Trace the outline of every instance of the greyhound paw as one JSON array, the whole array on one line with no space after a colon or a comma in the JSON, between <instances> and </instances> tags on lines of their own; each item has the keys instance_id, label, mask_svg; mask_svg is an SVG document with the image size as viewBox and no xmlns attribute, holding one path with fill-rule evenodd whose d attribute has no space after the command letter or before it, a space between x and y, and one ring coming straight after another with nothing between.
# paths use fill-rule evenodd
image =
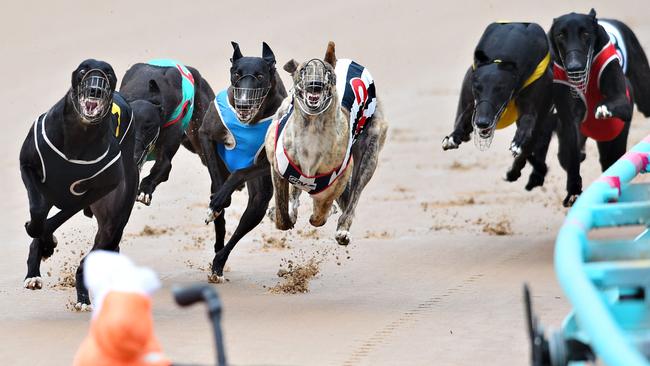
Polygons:
<instances>
[{"instance_id":1,"label":"greyhound paw","mask_svg":"<svg viewBox=\"0 0 650 366\"><path fill-rule=\"evenodd\" d=\"M461 142L456 142L454 136L450 135L444 138L442 142L442 146L443 150L457 149L459 147L460 143Z\"/></svg>"},{"instance_id":2,"label":"greyhound paw","mask_svg":"<svg viewBox=\"0 0 650 366\"><path fill-rule=\"evenodd\" d=\"M206 217L204 221L206 225L212 222L218 218L223 212L223 210L217 212L209 208L207 211Z\"/></svg>"},{"instance_id":3,"label":"greyhound paw","mask_svg":"<svg viewBox=\"0 0 650 366\"><path fill-rule=\"evenodd\" d=\"M316 227L320 227L324 225L327 221L327 217L324 217L320 219L317 218L313 215L311 215L309 221L312 226Z\"/></svg>"},{"instance_id":4,"label":"greyhound paw","mask_svg":"<svg viewBox=\"0 0 650 366\"><path fill-rule=\"evenodd\" d=\"M135 201L140 202L148 206L151 204L152 199L152 195L149 193L140 192L137 197Z\"/></svg>"},{"instance_id":5,"label":"greyhound paw","mask_svg":"<svg viewBox=\"0 0 650 366\"><path fill-rule=\"evenodd\" d=\"M598 119L602 119L611 118L613 115L606 105L602 104L603 105L598 106L595 113L595 118Z\"/></svg>"},{"instance_id":6,"label":"greyhound paw","mask_svg":"<svg viewBox=\"0 0 650 366\"><path fill-rule=\"evenodd\" d=\"M222 212L223 210L231 205L231 196L229 195L221 195L218 193L214 194L213 194L209 205L210 209L217 212Z\"/></svg>"},{"instance_id":7,"label":"greyhound paw","mask_svg":"<svg viewBox=\"0 0 650 366\"><path fill-rule=\"evenodd\" d=\"M35 290L42 289L43 285L43 281L41 277L37 275L37 277L26 278L24 281L24 288L32 290Z\"/></svg>"},{"instance_id":8,"label":"greyhound paw","mask_svg":"<svg viewBox=\"0 0 650 366\"><path fill-rule=\"evenodd\" d=\"M294 225L290 220L288 217L282 220L276 220L275 222L277 230L278 229L284 231L292 229L294 226Z\"/></svg>"},{"instance_id":9,"label":"greyhound paw","mask_svg":"<svg viewBox=\"0 0 650 366\"><path fill-rule=\"evenodd\" d=\"M47 241L42 239L38 239L36 240L41 240L40 244L41 250L42 260L46 260L47 259L53 255L54 251L58 244L58 240L55 235L51 235L51 240Z\"/></svg>"},{"instance_id":10,"label":"greyhound paw","mask_svg":"<svg viewBox=\"0 0 650 366\"><path fill-rule=\"evenodd\" d=\"M575 203L579 196L579 194L568 194L563 201L563 206L566 207L571 207Z\"/></svg>"},{"instance_id":11,"label":"greyhound paw","mask_svg":"<svg viewBox=\"0 0 650 366\"><path fill-rule=\"evenodd\" d=\"M338 230L336 233L335 237L338 244L343 246L347 246L350 242L351 238L350 237L350 233L346 230Z\"/></svg>"},{"instance_id":12,"label":"greyhound paw","mask_svg":"<svg viewBox=\"0 0 650 366\"><path fill-rule=\"evenodd\" d=\"M88 312L92 311L92 305L83 303L81 302L77 302L74 306L74 311L81 312Z\"/></svg>"},{"instance_id":13,"label":"greyhound paw","mask_svg":"<svg viewBox=\"0 0 650 366\"><path fill-rule=\"evenodd\" d=\"M510 170L504 175L503 180L509 182L514 182L518 180L521 175L521 172L519 171L514 171Z\"/></svg>"},{"instance_id":14,"label":"greyhound paw","mask_svg":"<svg viewBox=\"0 0 650 366\"><path fill-rule=\"evenodd\" d=\"M521 155L522 151L521 145L518 144L514 142L512 142L509 150L510 150L514 158L516 158Z\"/></svg>"},{"instance_id":15,"label":"greyhound paw","mask_svg":"<svg viewBox=\"0 0 650 366\"><path fill-rule=\"evenodd\" d=\"M209 283L219 284L227 282L225 280L225 278L222 274L221 276L215 273L212 273L207 276L207 278Z\"/></svg>"},{"instance_id":16,"label":"greyhound paw","mask_svg":"<svg viewBox=\"0 0 650 366\"><path fill-rule=\"evenodd\" d=\"M537 173L534 172L530 174L528 182L525 187L526 191L530 191L536 187L542 187L544 183L545 177Z\"/></svg>"}]
</instances>

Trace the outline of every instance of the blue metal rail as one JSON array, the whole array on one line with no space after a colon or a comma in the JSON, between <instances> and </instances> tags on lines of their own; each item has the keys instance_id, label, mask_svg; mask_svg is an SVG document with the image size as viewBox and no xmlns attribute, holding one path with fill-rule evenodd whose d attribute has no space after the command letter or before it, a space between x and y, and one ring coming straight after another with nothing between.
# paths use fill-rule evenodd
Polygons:
<instances>
[{"instance_id":1,"label":"blue metal rail","mask_svg":"<svg viewBox=\"0 0 650 366\"><path fill-rule=\"evenodd\" d=\"M650 355L650 236L647 229L633 237L613 240L598 240L589 237L589 231L599 228L639 225L650 226L650 184L631 183L636 176L647 171L650 152L650 137L649 135L606 171L584 191L569 212L557 238L555 250L555 268L558 279L574 310L565 320L560 336L563 344L570 340L587 345L600 361L610 366L650 366L648 359ZM557 364L577 365L583 362L570 362L571 357L562 356ZM551 344L551 354L558 353Z\"/></svg>"}]
</instances>

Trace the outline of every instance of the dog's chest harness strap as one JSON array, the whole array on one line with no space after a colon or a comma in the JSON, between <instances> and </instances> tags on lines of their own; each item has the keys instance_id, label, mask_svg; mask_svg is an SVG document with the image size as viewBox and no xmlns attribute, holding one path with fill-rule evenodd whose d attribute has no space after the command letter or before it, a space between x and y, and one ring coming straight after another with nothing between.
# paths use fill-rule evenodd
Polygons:
<instances>
[{"instance_id":1,"label":"dog's chest harness strap","mask_svg":"<svg viewBox=\"0 0 650 366\"><path fill-rule=\"evenodd\" d=\"M35 146L41 163L42 177L40 183L43 190L47 197L52 200L57 207L61 209L72 207L87 193L85 185L95 180L100 181L102 186L115 186L119 183L121 166L117 164L121 158L121 152L120 145L129 132L133 121L133 115L129 107L119 95L115 92L110 131L115 134L105 151L94 160L84 160L70 159L51 142L46 133L48 118L47 113L39 117L33 125Z\"/></svg>"},{"instance_id":2,"label":"dog's chest harness strap","mask_svg":"<svg viewBox=\"0 0 650 366\"><path fill-rule=\"evenodd\" d=\"M193 114L195 93L195 81L191 73L185 65L177 61L169 59L156 59L148 62L150 65L162 67L169 67L177 69L181 76L182 84L182 99L179 105L174 110L167 121L162 128L166 128L181 122L180 125L183 131L186 131Z\"/></svg>"},{"instance_id":3,"label":"dog's chest harness strap","mask_svg":"<svg viewBox=\"0 0 650 366\"><path fill-rule=\"evenodd\" d=\"M217 153L225 164L227 168L231 173L237 170L247 168L253 165L262 150L267 130L272 121L272 116L265 118L254 124L244 124L238 118L236 112L228 100L228 90L225 89L216 96L215 103L220 119L232 135L235 141L235 146L230 148L221 143L216 144Z\"/></svg>"},{"instance_id":4,"label":"dog's chest harness strap","mask_svg":"<svg viewBox=\"0 0 650 366\"><path fill-rule=\"evenodd\" d=\"M590 70L589 81L587 87L586 95L579 92L577 92L585 106L585 110L580 127L582 134L597 141L611 141L619 135L624 127L625 122L618 118L596 119L594 113L597 107L605 97L601 91L600 79L605 68L612 62L616 61L620 62L619 56L615 47L610 40L598 53L594 58ZM569 81L566 71L561 64L554 63L553 67L554 77L554 82L565 85L571 88L575 88ZM629 90L626 90L627 97L630 98Z\"/></svg>"},{"instance_id":5,"label":"dog's chest harness strap","mask_svg":"<svg viewBox=\"0 0 650 366\"><path fill-rule=\"evenodd\" d=\"M276 169L280 174L292 184L311 194L316 194L321 192L328 188L342 175L352 159L351 152L352 136L351 136L345 158L340 166L327 173L311 176L305 175L300 169L289 157L283 143L284 132L287 123L294 109L293 101L288 111L279 121L276 128L275 151Z\"/></svg>"}]
</instances>

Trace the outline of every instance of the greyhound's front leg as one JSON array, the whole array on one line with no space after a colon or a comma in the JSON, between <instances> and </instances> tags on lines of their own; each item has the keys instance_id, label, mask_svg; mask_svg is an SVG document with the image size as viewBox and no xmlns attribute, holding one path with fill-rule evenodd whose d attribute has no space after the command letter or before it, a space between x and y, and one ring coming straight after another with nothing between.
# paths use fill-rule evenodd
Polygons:
<instances>
[{"instance_id":1,"label":"greyhound's front leg","mask_svg":"<svg viewBox=\"0 0 650 366\"><path fill-rule=\"evenodd\" d=\"M289 195L289 184L275 169L271 168L273 182L275 201L275 214L273 218L278 229L283 230L288 230L294 227L295 222L292 221L288 211Z\"/></svg>"},{"instance_id":2,"label":"greyhound's front leg","mask_svg":"<svg viewBox=\"0 0 650 366\"><path fill-rule=\"evenodd\" d=\"M462 142L466 142L470 140L470 136L473 130L471 119L474 107L473 93L471 87L471 81L472 69L470 66L466 73L462 84L460 97L457 109L456 119L454 123L454 131L449 135L445 136L442 142L442 146L443 150L457 149Z\"/></svg>"},{"instance_id":3,"label":"greyhound's front leg","mask_svg":"<svg viewBox=\"0 0 650 366\"><path fill-rule=\"evenodd\" d=\"M170 142L166 144L164 139L156 148L159 149L156 161L151 169L150 174L140 182L139 191L137 197L137 201L149 206L151 202L153 193L159 184L168 180L172 165L172 160L180 146L181 142L180 138L173 141L166 140Z\"/></svg>"},{"instance_id":4,"label":"greyhound's front leg","mask_svg":"<svg viewBox=\"0 0 650 366\"><path fill-rule=\"evenodd\" d=\"M606 68L602 74L600 83L605 99L596 107L595 111L592 111L597 119L604 119L614 117L619 118L626 122L631 120L633 111L632 96L628 94L628 83L618 62L611 62Z\"/></svg>"},{"instance_id":5,"label":"greyhound's front leg","mask_svg":"<svg viewBox=\"0 0 650 366\"><path fill-rule=\"evenodd\" d=\"M473 102L464 107L464 108L457 117L454 130L451 134L446 136L443 140L442 145L443 150L457 149L462 142L466 142L470 140L470 135L473 130L471 122L471 118L473 107Z\"/></svg>"},{"instance_id":6,"label":"greyhound's front leg","mask_svg":"<svg viewBox=\"0 0 650 366\"><path fill-rule=\"evenodd\" d=\"M580 144L578 128L578 123L573 121L566 116L560 115L560 121L557 128L558 142L558 155L560 163L563 168L567 173L567 182L566 184L567 194L563 201L563 207L571 207L582 191L582 181L580 173Z\"/></svg>"},{"instance_id":7,"label":"greyhound's front leg","mask_svg":"<svg viewBox=\"0 0 650 366\"><path fill-rule=\"evenodd\" d=\"M531 138L537 116L532 114L527 114L521 116L517 122L517 126L515 134L513 139L511 143L510 150L515 158L521 155L524 150L528 148Z\"/></svg>"},{"instance_id":8,"label":"greyhound's front leg","mask_svg":"<svg viewBox=\"0 0 650 366\"><path fill-rule=\"evenodd\" d=\"M30 220L25 223L25 228L28 235L33 238L39 238L42 234L46 218L52 206L37 188L37 177L35 172L30 166L21 164L21 176L28 193L30 216Z\"/></svg>"},{"instance_id":9,"label":"greyhound's front leg","mask_svg":"<svg viewBox=\"0 0 650 366\"><path fill-rule=\"evenodd\" d=\"M53 253L58 243L56 238L53 234L60 226L80 210L69 209L61 211L51 218L47 219L43 226L43 232L41 237L33 239L30 245L29 253L27 262L28 268L27 274L24 281L24 287L33 290L42 288L42 280L40 272L40 264L42 260L50 257Z\"/></svg>"}]
</instances>

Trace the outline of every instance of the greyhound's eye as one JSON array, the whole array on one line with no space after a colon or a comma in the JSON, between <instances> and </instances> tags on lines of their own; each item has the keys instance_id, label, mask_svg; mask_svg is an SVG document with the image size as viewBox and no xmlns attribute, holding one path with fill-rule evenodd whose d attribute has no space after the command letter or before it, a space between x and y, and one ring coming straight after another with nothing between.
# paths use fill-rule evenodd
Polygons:
<instances>
[{"instance_id":1,"label":"greyhound's eye","mask_svg":"<svg viewBox=\"0 0 650 366\"><path fill-rule=\"evenodd\" d=\"M260 81L264 79L264 76L260 74L256 76L259 81L260 79Z\"/></svg>"},{"instance_id":2,"label":"greyhound's eye","mask_svg":"<svg viewBox=\"0 0 650 366\"><path fill-rule=\"evenodd\" d=\"M238 72L235 72L234 75L235 78L240 78L241 76L242 75Z\"/></svg>"},{"instance_id":3,"label":"greyhound's eye","mask_svg":"<svg viewBox=\"0 0 650 366\"><path fill-rule=\"evenodd\" d=\"M583 32L582 35L583 40L587 40L590 36L590 33L588 32Z\"/></svg>"},{"instance_id":4,"label":"greyhound's eye","mask_svg":"<svg viewBox=\"0 0 650 366\"><path fill-rule=\"evenodd\" d=\"M80 71L79 69L79 75L83 76L86 72L86 71L85 69L81 69Z\"/></svg>"}]
</instances>

